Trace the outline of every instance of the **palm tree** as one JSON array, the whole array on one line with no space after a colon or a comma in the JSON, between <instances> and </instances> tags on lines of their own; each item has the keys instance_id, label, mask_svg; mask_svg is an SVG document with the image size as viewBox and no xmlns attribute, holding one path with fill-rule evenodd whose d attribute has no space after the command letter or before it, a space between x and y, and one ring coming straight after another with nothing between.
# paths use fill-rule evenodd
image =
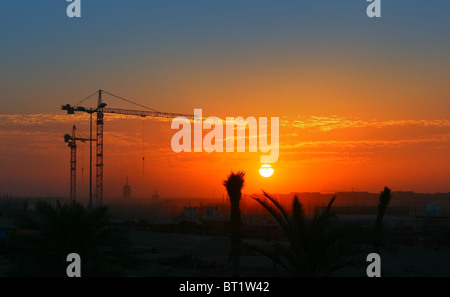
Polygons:
<instances>
[{"instance_id":1,"label":"palm tree","mask_svg":"<svg viewBox=\"0 0 450 297\"><path fill-rule=\"evenodd\" d=\"M15 268L10 273L14 275L39 276L65 276L67 263L66 256L70 253L78 253L81 258L83 276L114 276L121 275L125 268L132 268L136 263L134 256L127 251L128 240L124 231L110 223L108 216L108 206L99 206L89 211L88 208L74 201L62 204L58 201L55 205L42 201L37 203L36 208L38 214L29 225L34 227L38 235L33 237L26 236L18 239L22 242L23 250L14 255Z\"/></svg>"},{"instance_id":2,"label":"palm tree","mask_svg":"<svg viewBox=\"0 0 450 297\"><path fill-rule=\"evenodd\" d=\"M331 228L331 220L334 216L330 210L337 196L332 197L327 206L322 212L316 214L312 221L308 223L305 217L303 207L297 196L293 197L292 212L290 216L285 208L274 197L263 191L263 197L252 197L270 213L280 225L288 240L289 246L278 244L274 245L274 250L270 250L254 247L256 250L272 259L273 261L283 267L292 274L298 276L308 276L327 275L341 268L357 263L356 257L364 254L365 247L361 245L357 245L355 239L348 230L337 228Z\"/></svg>"},{"instance_id":3,"label":"palm tree","mask_svg":"<svg viewBox=\"0 0 450 297\"><path fill-rule=\"evenodd\" d=\"M376 238L374 246L376 252L378 253L380 249L381 242L383 238L383 221L387 207L390 202L391 198L391 192L390 188L386 187L384 189L380 194L378 209L378 211L375 223L375 236Z\"/></svg>"},{"instance_id":4,"label":"palm tree","mask_svg":"<svg viewBox=\"0 0 450 297\"><path fill-rule=\"evenodd\" d=\"M241 191L244 185L244 179L245 173L241 171L235 173L231 171L231 174L227 176L227 179L223 181L223 185L224 185L227 191L230 201L231 207L230 218L231 240L231 249L230 256L232 264L232 276L239 276L239 268L241 241L241 214L239 204L242 195Z\"/></svg>"}]
</instances>

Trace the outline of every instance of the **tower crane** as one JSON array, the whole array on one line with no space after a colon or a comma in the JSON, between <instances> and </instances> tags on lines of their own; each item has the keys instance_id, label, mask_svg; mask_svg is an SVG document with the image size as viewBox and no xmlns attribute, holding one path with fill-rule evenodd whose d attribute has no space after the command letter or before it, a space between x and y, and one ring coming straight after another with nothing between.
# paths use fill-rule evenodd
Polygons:
<instances>
[{"instance_id":1,"label":"tower crane","mask_svg":"<svg viewBox=\"0 0 450 297\"><path fill-rule=\"evenodd\" d=\"M103 204L103 148L103 138L104 114L108 113L134 116L164 118L170 118L183 117L187 119L194 120L195 116L191 114L187 114L163 112L158 111L136 103L129 100L102 90L98 90L98 103L96 109L87 109L81 106L71 106L70 104L66 104L61 107L62 110L67 111L67 114L73 114L76 112L86 112L91 114L96 113L97 114L96 125L96 189L95 193L97 206ZM141 107L147 110L137 110L117 108L107 108L102 98L102 94L107 94L116 98ZM83 101L93 96L97 91L95 93L83 100Z\"/></svg>"},{"instance_id":2,"label":"tower crane","mask_svg":"<svg viewBox=\"0 0 450 297\"><path fill-rule=\"evenodd\" d=\"M83 138L76 137L76 127L77 126L73 125L72 130L72 134L65 134L64 136L64 140L67 144L68 142L68 148L69 146L71 152L70 167L70 199L71 201L76 200L76 161L77 163L76 156L76 150L77 146L76 142L79 141L85 142L86 141L95 141L95 139Z\"/></svg>"}]
</instances>

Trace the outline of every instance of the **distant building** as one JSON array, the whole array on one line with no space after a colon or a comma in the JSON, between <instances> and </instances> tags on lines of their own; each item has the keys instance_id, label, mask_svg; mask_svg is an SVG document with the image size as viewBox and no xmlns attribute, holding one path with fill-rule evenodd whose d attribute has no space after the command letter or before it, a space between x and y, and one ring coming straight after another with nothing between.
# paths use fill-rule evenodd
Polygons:
<instances>
[{"instance_id":1,"label":"distant building","mask_svg":"<svg viewBox=\"0 0 450 297\"><path fill-rule=\"evenodd\" d=\"M123 190L123 199L126 200L131 200L131 187L128 183L128 177L127 175L126 181L126 185L124 185Z\"/></svg>"},{"instance_id":2,"label":"distant building","mask_svg":"<svg viewBox=\"0 0 450 297\"><path fill-rule=\"evenodd\" d=\"M209 206L205 208L205 212L203 216L203 219L210 220L217 220L219 218L218 211L218 207L216 206Z\"/></svg>"},{"instance_id":3,"label":"distant building","mask_svg":"<svg viewBox=\"0 0 450 297\"><path fill-rule=\"evenodd\" d=\"M197 213L198 207L194 207L190 206L188 207L184 207L184 216L186 220L196 220L197 218Z\"/></svg>"},{"instance_id":4,"label":"distant building","mask_svg":"<svg viewBox=\"0 0 450 297\"><path fill-rule=\"evenodd\" d=\"M152 200L159 200L159 193L158 195L156 190L155 188L155 192L152 196Z\"/></svg>"}]
</instances>

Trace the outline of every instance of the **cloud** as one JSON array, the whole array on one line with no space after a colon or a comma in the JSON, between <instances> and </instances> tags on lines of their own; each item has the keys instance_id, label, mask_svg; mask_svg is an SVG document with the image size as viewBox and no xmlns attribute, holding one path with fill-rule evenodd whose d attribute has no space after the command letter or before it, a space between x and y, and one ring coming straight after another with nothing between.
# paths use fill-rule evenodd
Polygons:
<instances>
[{"instance_id":1,"label":"cloud","mask_svg":"<svg viewBox=\"0 0 450 297\"><path fill-rule=\"evenodd\" d=\"M374 119L375 120L361 120L357 118L352 118L338 117L337 115L327 116L298 116L297 118L290 120L284 117L280 122L280 127L289 127L303 129L319 130L325 132L338 129L353 128L365 128L369 127L376 128L394 127L395 126L402 127L411 126L434 127L450 127L450 120L443 119L421 120L415 120L411 119L403 120L386 120L382 121Z\"/></svg>"},{"instance_id":2,"label":"cloud","mask_svg":"<svg viewBox=\"0 0 450 297\"><path fill-rule=\"evenodd\" d=\"M280 127L295 127L290 130L286 129L280 132L280 153L309 150L317 152L335 150L353 150L360 149L367 151L378 148L398 148L416 145L428 145L433 148L444 148L450 146L450 120L435 119L427 120L372 120L350 119L334 115L330 116L299 116L290 120L288 117L280 117ZM72 124L77 121L88 124L88 115L84 114L69 115L63 114L30 114L26 115L14 114L0 114L0 146L3 151L7 150L6 146L13 145L16 150L44 150L52 143L58 148L59 144L55 141L61 141L61 147L64 146L62 135L69 132ZM108 123L117 122L117 125L110 126L104 134L108 144L108 149L114 154L119 154L124 148L142 151L143 142L140 128L133 129L127 125L122 125L121 120L134 118L129 116L113 114L107 114ZM333 136L332 140L327 132L338 129L351 128L393 128L395 127L411 127L409 135L387 132L382 135L366 132L358 133L353 140L348 138L353 136L347 133L343 136ZM146 149L154 150L168 144L159 139L159 143L148 142L144 144ZM445 129L439 133L428 133L427 128L440 127ZM426 127L419 133L414 131L414 127ZM251 139L259 136L246 134L245 139ZM320 134L308 134L307 132L320 132ZM227 139L224 132L224 144ZM171 119L156 119L165 121ZM140 123L133 123L139 127ZM175 132L168 129L168 133ZM65 124L67 129L62 129Z\"/></svg>"},{"instance_id":3,"label":"cloud","mask_svg":"<svg viewBox=\"0 0 450 297\"><path fill-rule=\"evenodd\" d=\"M82 119L81 115L73 115L71 116L55 114L29 114L25 115L15 114L0 114L0 126L11 126L9 125L17 126L42 126L48 124L55 124L68 123L73 122L74 118L77 119Z\"/></svg>"},{"instance_id":4,"label":"cloud","mask_svg":"<svg viewBox=\"0 0 450 297\"><path fill-rule=\"evenodd\" d=\"M0 114L0 127L21 126L40 126L60 124L72 124L77 121L88 121L89 118L87 114L77 113L73 115L61 114L24 114L26 115L18 114ZM135 118L142 118L137 116L131 116L116 114L107 114L105 116L108 122L114 121ZM173 119L157 118L147 118L150 119L160 121L170 121Z\"/></svg>"},{"instance_id":5,"label":"cloud","mask_svg":"<svg viewBox=\"0 0 450 297\"><path fill-rule=\"evenodd\" d=\"M384 140L385 139L361 140L331 140L309 141L300 141L297 143L285 144L281 144L280 149L286 149L309 148L316 148L335 147L351 149L356 148L361 148L363 147L368 148L385 147L396 148L410 145L421 144L436 144L450 142L450 134L444 134L444 135L433 137L414 139Z\"/></svg>"}]
</instances>

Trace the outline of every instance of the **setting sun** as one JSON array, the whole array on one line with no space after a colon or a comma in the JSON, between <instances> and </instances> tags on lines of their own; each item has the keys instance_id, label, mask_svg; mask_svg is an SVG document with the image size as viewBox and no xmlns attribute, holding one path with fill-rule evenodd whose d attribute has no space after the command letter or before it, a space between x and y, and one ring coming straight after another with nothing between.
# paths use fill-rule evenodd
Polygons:
<instances>
[{"instance_id":1,"label":"setting sun","mask_svg":"<svg viewBox=\"0 0 450 297\"><path fill-rule=\"evenodd\" d=\"M263 164L259 170L260 175L264 177L268 177L272 176L274 171L272 167L271 169L271 166L267 164Z\"/></svg>"}]
</instances>

